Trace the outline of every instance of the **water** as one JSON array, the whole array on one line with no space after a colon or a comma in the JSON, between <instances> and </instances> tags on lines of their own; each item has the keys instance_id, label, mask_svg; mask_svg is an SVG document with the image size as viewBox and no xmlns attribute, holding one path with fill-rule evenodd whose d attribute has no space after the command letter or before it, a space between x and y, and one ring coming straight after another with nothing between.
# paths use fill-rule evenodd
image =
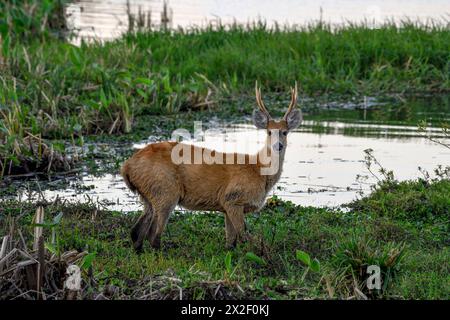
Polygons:
<instances>
[{"instance_id":1,"label":"water","mask_svg":"<svg viewBox=\"0 0 450 320\"><path fill-rule=\"evenodd\" d=\"M450 165L450 150L418 135L416 126L404 126L342 123L337 121L329 122L305 121L299 130L289 134L283 174L279 182L269 195L277 195L284 199L304 206L329 207L339 206L357 198L361 192L367 195L372 184L376 183L377 179L368 173L364 160L364 150L371 148L378 161L388 170L393 170L396 178L403 180L421 177L419 166L431 173L439 164ZM84 173L79 179L72 178L70 186L54 190L45 185L41 186L42 192L29 192L23 189L19 193L19 198L37 199L43 195L48 201L57 198L73 201L77 200L98 202L110 209L125 211L133 211L141 208L139 201L127 188L119 175L109 174L98 177ZM263 132L255 130L253 126L240 124L226 128L226 133L219 130L212 132L206 131L205 141L193 143L223 151L233 151L254 153L261 147L265 137ZM376 134L354 136L345 134L347 128L357 125L360 130L366 130ZM440 129L434 128L429 130L429 135L441 139ZM324 126L328 128L327 133L315 133L317 126ZM133 145L137 149L145 146L146 141ZM366 180L356 179L357 175L368 176ZM450 143L447 139L442 141Z\"/></svg>"},{"instance_id":2,"label":"water","mask_svg":"<svg viewBox=\"0 0 450 320\"><path fill-rule=\"evenodd\" d=\"M325 102L302 99L301 104L305 111L305 120L298 130L289 135L283 175L271 193L304 206L338 206L355 199L362 193L366 195L377 180L368 173L364 160L364 150L370 147L378 160L386 169L394 171L395 177L401 180L418 178L422 175L418 168L420 166L431 173L438 165L450 165L450 149L432 142L417 130L417 121L424 120L435 125L449 120L450 110L449 95L436 95L427 97L408 97L400 102L390 99L367 98L362 101L353 101L345 103ZM40 182L38 188L35 182L18 182L19 187L18 198L36 200L43 196L48 200L58 198L70 201L93 201L114 210L129 211L139 210L141 206L136 196L128 190L119 175L111 174L96 176L90 174L86 171L79 176L65 178L48 183ZM254 153L261 147L265 139L264 132L259 132L250 124L250 118L244 118L241 124L222 124L215 118L204 124L203 130L214 128L214 131L206 130L204 142L191 142L222 151L232 151ZM140 148L160 138L152 135L148 140L138 142L129 146L98 144L95 149L98 156L108 155L112 160L121 159L121 148ZM443 138L441 129L435 126L427 129L427 136L450 143ZM370 176L367 180L357 179L357 175Z\"/></svg>"},{"instance_id":3,"label":"water","mask_svg":"<svg viewBox=\"0 0 450 320\"><path fill-rule=\"evenodd\" d=\"M448 20L450 12L450 2L446 0L434 0L430 1L418 0L303 0L229 0L225 1L213 0L169 0L168 8L169 27L175 28L179 27L188 28L194 26L203 26L220 21L225 24L234 22L243 23L256 21L263 18L270 27L275 22L280 24L301 25L320 20L334 24L344 24L350 21L355 22L367 21L376 25L390 19L397 22L408 17L417 21L425 22L429 19L444 21ZM118 37L128 29L127 0L74 0L67 9L69 27L79 30L79 36L83 38L110 39ZM130 13L136 17L139 11L146 16L145 21L150 14L152 26L158 27L161 23L161 14L163 10L163 0L130 0Z\"/></svg>"}]
</instances>

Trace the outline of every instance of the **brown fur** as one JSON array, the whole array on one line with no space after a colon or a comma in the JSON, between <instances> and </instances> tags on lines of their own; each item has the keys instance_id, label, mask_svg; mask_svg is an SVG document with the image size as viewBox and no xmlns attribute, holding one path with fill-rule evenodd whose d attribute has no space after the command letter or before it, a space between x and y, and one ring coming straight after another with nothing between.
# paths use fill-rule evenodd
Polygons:
<instances>
[{"instance_id":1,"label":"brown fur","mask_svg":"<svg viewBox=\"0 0 450 320\"><path fill-rule=\"evenodd\" d=\"M273 142L268 135L265 147L258 153L257 162L250 162L250 155L241 155L245 160L245 164L224 164L206 164L176 164L172 162L171 153L177 142L163 142L151 144L138 151L124 163L121 172L126 184L130 189L139 193L144 204L144 212L132 229L132 240L136 250L141 250L145 236L153 247L159 247L161 235L164 230L170 213L178 205L190 210L196 210L219 211L225 213L225 224L227 244L233 246L243 238L243 233L245 228L244 213L258 211L263 205L267 194L280 177L286 148L284 147L278 154L280 158L278 171L271 175L261 175L260 169L265 166L260 160L263 152L267 152L272 158L273 152L272 148ZM277 141L286 146L286 135L288 128L287 120L275 121L270 119L267 123L267 133L278 131L286 134L280 134ZM201 148L203 151L216 152L196 146L190 146L193 156L195 149ZM233 157L237 160L238 154L223 154L224 157Z\"/></svg>"}]
</instances>

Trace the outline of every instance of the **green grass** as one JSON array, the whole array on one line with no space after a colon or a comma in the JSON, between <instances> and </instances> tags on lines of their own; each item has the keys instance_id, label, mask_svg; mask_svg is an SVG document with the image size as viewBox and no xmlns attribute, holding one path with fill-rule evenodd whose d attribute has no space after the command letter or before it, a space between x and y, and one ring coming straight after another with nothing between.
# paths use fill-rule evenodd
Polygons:
<instances>
[{"instance_id":1,"label":"green grass","mask_svg":"<svg viewBox=\"0 0 450 320\"><path fill-rule=\"evenodd\" d=\"M162 250L156 251L146 246L143 254L138 255L133 251L129 235L130 229L138 213L125 214L99 210L91 205L72 205L50 204L45 209L48 221L60 212L64 213L58 232L61 250L86 250L96 254L92 267L92 275L84 274L86 281L91 277L91 285L85 285L83 296L89 299L114 288L111 298L122 299L142 297L149 284L153 282L153 298L179 298L180 287L184 298L203 299L210 298L268 298L272 299L331 298L345 299L362 297L355 287L370 299L444 299L448 298L449 276L448 261L450 254L448 247L448 231L441 226L442 220L428 220L419 225L401 216L381 216L372 210L344 212L337 210L297 206L271 197L260 214L249 214L246 219L251 238L247 242L230 251L225 248L225 240L223 215L216 213L173 213L162 241ZM36 204L3 201L0 207L0 233L6 233L8 216L13 217L22 213L16 224L27 239L31 239L32 229L30 225ZM367 265L379 264L382 274L382 290L368 290L365 285ZM314 272L295 257L298 249L320 262L320 270ZM381 189L377 195L367 197L364 201L379 199L381 193L388 198L396 193ZM413 191L421 184L412 182L405 187ZM450 180L440 180L439 185L450 186ZM439 187L433 188L428 192L439 194ZM423 206L428 206L431 200L423 199Z\"/></svg>"},{"instance_id":2,"label":"green grass","mask_svg":"<svg viewBox=\"0 0 450 320\"><path fill-rule=\"evenodd\" d=\"M383 217L389 217L393 219L405 220L413 222L422 223L425 221L450 221L450 185L447 180L441 180L434 183L430 183L424 179L418 181L404 181L396 183L383 183L369 197L358 200L348 205L351 209L363 212L370 212Z\"/></svg>"},{"instance_id":3,"label":"green grass","mask_svg":"<svg viewBox=\"0 0 450 320\"><path fill-rule=\"evenodd\" d=\"M2 104L6 106L21 106L17 113L30 121L25 125L48 136L69 136L74 132L94 133L98 130L117 132L128 131L132 116L142 113L164 113L191 108L215 99L206 100L208 89L215 93L252 93L255 80L260 80L268 91L284 91L297 80L303 93L310 95L332 93L356 95L371 94L377 95L383 92L426 91L445 90L449 89L450 33L445 27L423 27L406 24L399 28L389 24L376 30L363 26L351 26L334 32L324 25L291 31L272 31L259 26L249 30L237 26L229 30L210 30L171 34L158 32L138 33L107 44L84 44L78 47L56 40L23 44L8 44L3 47L6 71L3 77ZM40 109L43 113L40 120L36 114ZM116 127L111 128L117 119Z\"/></svg>"},{"instance_id":4,"label":"green grass","mask_svg":"<svg viewBox=\"0 0 450 320\"><path fill-rule=\"evenodd\" d=\"M63 32L66 31L66 23L64 15L64 4L68 2L67 0L3 0L0 4L0 34L5 38L6 36L13 41L26 41L40 39L44 39L55 36L59 37L63 36Z\"/></svg>"}]
</instances>

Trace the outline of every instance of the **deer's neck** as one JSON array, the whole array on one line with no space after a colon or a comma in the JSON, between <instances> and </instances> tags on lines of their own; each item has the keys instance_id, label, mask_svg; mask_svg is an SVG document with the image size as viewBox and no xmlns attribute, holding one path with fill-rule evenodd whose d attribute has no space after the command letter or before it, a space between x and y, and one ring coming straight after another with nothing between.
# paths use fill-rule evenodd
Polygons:
<instances>
[{"instance_id":1,"label":"deer's neck","mask_svg":"<svg viewBox=\"0 0 450 320\"><path fill-rule=\"evenodd\" d=\"M260 159L263 159L260 169L262 175L266 177L266 193L277 183L280 178L282 172L286 147L280 152L273 151L271 146L266 145L259 153Z\"/></svg>"}]
</instances>

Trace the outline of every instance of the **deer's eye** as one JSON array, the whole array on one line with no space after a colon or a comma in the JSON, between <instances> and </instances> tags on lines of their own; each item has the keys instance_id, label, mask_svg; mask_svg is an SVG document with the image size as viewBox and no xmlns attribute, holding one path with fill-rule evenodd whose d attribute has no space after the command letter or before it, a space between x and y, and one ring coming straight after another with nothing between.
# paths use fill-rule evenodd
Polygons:
<instances>
[{"instance_id":1,"label":"deer's eye","mask_svg":"<svg viewBox=\"0 0 450 320\"><path fill-rule=\"evenodd\" d=\"M287 131L283 131L282 134L285 136L287 136L288 132Z\"/></svg>"}]
</instances>

